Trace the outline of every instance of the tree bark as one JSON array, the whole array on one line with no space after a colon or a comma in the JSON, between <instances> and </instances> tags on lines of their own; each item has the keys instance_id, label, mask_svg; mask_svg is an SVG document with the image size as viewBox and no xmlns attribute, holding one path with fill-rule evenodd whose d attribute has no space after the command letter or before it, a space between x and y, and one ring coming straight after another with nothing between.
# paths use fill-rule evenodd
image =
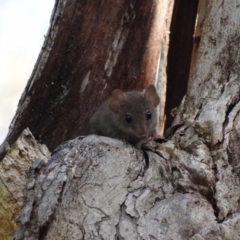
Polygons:
<instances>
[{"instance_id":1,"label":"tree bark","mask_svg":"<svg viewBox=\"0 0 240 240\"><path fill-rule=\"evenodd\" d=\"M216 207L217 221L221 221L233 219L239 215L239 202L240 198L239 185L239 160L240 152L238 147L240 134L239 128L240 108L240 98L239 67L240 59L238 47L238 41L240 37L238 29L240 17L237 13L240 6L236 0L230 3L214 1L211 4L207 3L203 7L207 9L207 16L204 22L201 39L196 58L196 64L192 70L187 94L183 102L176 118L174 124L181 124L187 121L191 126L196 136L204 141L211 154L214 164L216 183L213 187L214 191L213 200ZM181 131L185 132L185 139L191 139L186 134L187 129L185 125ZM183 150L190 144L183 144Z\"/></svg>"},{"instance_id":2,"label":"tree bark","mask_svg":"<svg viewBox=\"0 0 240 240\"><path fill-rule=\"evenodd\" d=\"M168 48L168 31L170 24L173 1L164 1L152 0L147 2L137 1L77 1L56 1L51 18L50 27L32 74L20 100L16 114L11 124L7 138L0 148L1 189L2 197L0 201L1 221L0 228L1 239L12 239L13 234L16 227L16 219L22 206L28 170L36 158L43 159L47 158L41 151L44 145L37 144L36 140L40 143L44 143L51 151L61 143L87 132L86 126L89 118L101 102L106 99L114 88L120 88L124 90L140 90L149 84L154 83L158 86L158 90L161 96L160 123L163 123L165 101L167 52ZM34 165L37 170L43 163L39 160ZM34 150L32 149L34 144L30 142L35 142Z\"/></svg>"},{"instance_id":3,"label":"tree bark","mask_svg":"<svg viewBox=\"0 0 240 240\"><path fill-rule=\"evenodd\" d=\"M96 108L103 100L107 99L114 88L119 88L123 90L142 89L152 82L162 86L159 91L164 93L166 82L166 76L165 72L166 58L162 59L158 67L159 55L167 56L168 38L167 30L169 29L173 1L166 1L150 0L146 2L133 0L115 1L108 0L104 1L82 1L58 0L55 4L49 30L41 52L18 106L17 112L10 126L8 135L0 150L0 160L4 157L8 145L12 145L24 129L28 127L37 141L46 145L51 151L62 142L87 133L87 123ZM162 96L160 122L162 122L165 99ZM161 74L161 78L156 79L157 72Z\"/></svg>"},{"instance_id":4,"label":"tree bark","mask_svg":"<svg viewBox=\"0 0 240 240\"><path fill-rule=\"evenodd\" d=\"M239 5L237 0L231 1L202 1L198 10L200 24L197 23L195 33L200 33L198 44L192 57L191 73L187 93L180 106L171 128L168 131L168 140L151 142L144 146L142 150L136 149L130 145L119 140L92 135L79 137L61 144L52 154L50 161L46 164L38 159L31 168L27 185L26 200L19 219L19 226L14 239L175 239L184 240L217 239L238 240L240 236L240 195L239 166L240 152L239 148L240 138L240 91L239 76L240 57L238 46L240 35L239 29L240 25Z\"/></svg>"},{"instance_id":5,"label":"tree bark","mask_svg":"<svg viewBox=\"0 0 240 240\"><path fill-rule=\"evenodd\" d=\"M27 200L20 216L21 225L16 234L16 239L136 239L189 239L192 235L215 221L214 210L204 195L212 194L212 190L207 188L206 185L215 185L214 171L205 164L212 164L211 158L206 159L206 163L201 163L198 155L190 160L191 154L177 149L171 141L158 145L153 142L142 151L135 149L130 145L118 140L90 135L86 137L74 139L59 146L46 166L40 170L32 169L28 185L31 184L32 188L28 191ZM195 177L198 168L203 170ZM191 190L191 185L196 185L195 191ZM41 176L36 178L36 172ZM196 178L191 182L192 177ZM185 159L189 159L186 164Z\"/></svg>"},{"instance_id":6,"label":"tree bark","mask_svg":"<svg viewBox=\"0 0 240 240\"><path fill-rule=\"evenodd\" d=\"M36 159L41 159L42 163L47 162L51 155L45 145L41 145L37 143L30 131L26 128L15 143L10 148L7 155L3 160L0 165L0 239L4 240L9 239L13 239L14 234L16 229L16 220L19 216L24 201L26 190L26 184L28 177L28 171L29 167L33 164Z\"/></svg>"}]
</instances>

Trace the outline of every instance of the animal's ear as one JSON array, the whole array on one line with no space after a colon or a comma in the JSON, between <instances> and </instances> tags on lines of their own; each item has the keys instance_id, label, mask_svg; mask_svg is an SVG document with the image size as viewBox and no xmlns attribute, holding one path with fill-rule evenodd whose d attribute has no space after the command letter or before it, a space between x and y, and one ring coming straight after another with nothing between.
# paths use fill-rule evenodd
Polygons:
<instances>
[{"instance_id":1,"label":"animal's ear","mask_svg":"<svg viewBox=\"0 0 240 240\"><path fill-rule=\"evenodd\" d=\"M109 107L112 112L116 114L118 114L121 110L121 109L127 102L126 95L119 89L114 89L111 95L111 97L109 103Z\"/></svg>"},{"instance_id":2,"label":"animal's ear","mask_svg":"<svg viewBox=\"0 0 240 240\"><path fill-rule=\"evenodd\" d=\"M148 86L145 91L144 95L144 99L149 103L155 107L159 104L160 100L160 98L157 93L155 86L151 84L151 85Z\"/></svg>"}]
</instances>

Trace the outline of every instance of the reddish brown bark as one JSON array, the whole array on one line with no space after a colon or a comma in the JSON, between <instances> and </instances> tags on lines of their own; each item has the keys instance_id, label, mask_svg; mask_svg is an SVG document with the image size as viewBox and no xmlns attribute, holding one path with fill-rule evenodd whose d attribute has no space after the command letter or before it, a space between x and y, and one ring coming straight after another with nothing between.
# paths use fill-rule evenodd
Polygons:
<instances>
[{"instance_id":1,"label":"reddish brown bark","mask_svg":"<svg viewBox=\"0 0 240 240\"><path fill-rule=\"evenodd\" d=\"M51 25L43 47L28 83L19 103L18 109L10 128L7 138L0 151L0 158L3 157L7 144L11 145L23 130L28 127L39 142L46 144L51 151L62 142L80 135L87 133L86 126L89 118L97 106L106 98L114 88L120 88L124 90L141 89L155 80L157 60L160 47L159 40L155 36L155 48L149 48L148 42L154 43L151 33L155 19L158 1L154 0L144 1L129 0L83 1L69 1L56 1L51 21Z\"/></svg>"}]
</instances>

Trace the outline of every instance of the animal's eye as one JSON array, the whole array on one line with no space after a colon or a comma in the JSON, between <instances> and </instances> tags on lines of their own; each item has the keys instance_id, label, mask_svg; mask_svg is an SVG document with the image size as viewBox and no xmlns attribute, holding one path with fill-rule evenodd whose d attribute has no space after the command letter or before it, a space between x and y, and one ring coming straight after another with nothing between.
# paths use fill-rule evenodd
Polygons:
<instances>
[{"instance_id":1,"label":"animal's eye","mask_svg":"<svg viewBox=\"0 0 240 240\"><path fill-rule=\"evenodd\" d=\"M152 116L151 112L148 110L146 112L146 116L148 120L150 120Z\"/></svg>"},{"instance_id":2,"label":"animal's eye","mask_svg":"<svg viewBox=\"0 0 240 240\"><path fill-rule=\"evenodd\" d=\"M125 115L125 120L127 123L131 123L132 121L132 119L130 115L128 114Z\"/></svg>"}]
</instances>

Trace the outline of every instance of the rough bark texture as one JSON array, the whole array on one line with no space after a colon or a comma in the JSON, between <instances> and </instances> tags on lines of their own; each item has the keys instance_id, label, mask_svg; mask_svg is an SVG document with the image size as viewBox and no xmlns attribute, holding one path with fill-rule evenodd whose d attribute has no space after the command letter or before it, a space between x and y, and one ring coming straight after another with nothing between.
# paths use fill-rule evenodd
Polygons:
<instances>
[{"instance_id":1,"label":"rough bark texture","mask_svg":"<svg viewBox=\"0 0 240 240\"><path fill-rule=\"evenodd\" d=\"M131 146L120 141L103 137L89 136L84 138L79 138L63 144L57 148L48 164L40 170L32 169L28 185L28 197L20 218L22 226L17 230L16 239L129 239L188 239L210 224L215 222L214 210L204 196L212 193L211 189L206 188L205 184L213 186L215 182L214 172L211 168L212 160L209 156L202 164L198 156L191 158L191 154L178 150L170 141L159 146L155 143L148 145L144 152L136 149ZM191 191L191 185L195 185L202 193ZM198 179L194 179L199 169L203 169L198 175ZM185 159L189 159L186 164ZM206 164L210 165L207 169Z\"/></svg>"},{"instance_id":2,"label":"rough bark texture","mask_svg":"<svg viewBox=\"0 0 240 240\"><path fill-rule=\"evenodd\" d=\"M51 151L62 142L87 133L87 123L90 117L102 101L108 98L113 88L120 88L124 90L139 90L155 82L165 90L165 70L168 41L167 32L170 24L173 1L162 1L156 0L142 1L136 0L96 1L58 0L55 4L49 30L41 52L34 69L19 103L17 112L12 122L5 142L0 149L0 160L6 152L6 146L13 144L23 130L28 127L38 142L46 144ZM161 73L162 78L156 78L157 72ZM159 58L164 55L158 69ZM161 105L164 110L164 96ZM161 110L161 120L164 112Z\"/></svg>"},{"instance_id":3,"label":"rough bark texture","mask_svg":"<svg viewBox=\"0 0 240 240\"><path fill-rule=\"evenodd\" d=\"M132 239L215 239L217 233L217 239L239 239L240 214L236 213L221 223L217 223L216 212L213 201L214 189L216 183L215 172L213 168L214 163L206 145L195 136L194 147L191 152L179 149L170 141L160 144L152 143L145 147L144 151L138 150L129 145L117 140L103 137L90 136L78 138L60 145L55 151L47 165L39 170L39 162L35 163L36 169L32 168L28 184L27 200L20 216L20 226L16 233L15 239ZM225 202L229 197L225 196Z\"/></svg>"},{"instance_id":4,"label":"rough bark texture","mask_svg":"<svg viewBox=\"0 0 240 240\"><path fill-rule=\"evenodd\" d=\"M14 235L16 228L16 220L20 213L23 204L25 192L25 187L27 182L28 172L29 168L37 158L43 159L43 162L48 160L50 158L50 154L46 146L38 144L28 129L23 131L23 132L15 143L8 150L6 157L1 161L0 166L0 239L3 240L8 239L12 239Z\"/></svg>"},{"instance_id":5,"label":"rough bark texture","mask_svg":"<svg viewBox=\"0 0 240 240\"><path fill-rule=\"evenodd\" d=\"M182 102L172 126L168 132L169 140L160 143L152 142L139 151L130 145L119 140L91 135L76 138L60 145L53 153L49 162L45 164L40 158L32 165L27 185L26 200L19 219L19 226L14 239L111 239L140 239L217 240L240 240L240 172L239 168L240 148L240 57L238 44L240 40L240 5L237 0L227 1L202 1L199 10L200 31L199 43L195 49L187 95ZM89 85L88 78L92 73L87 78L84 93ZM68 105L64 105L64 111L70 109ZM85 11L86 3L80 2ZM141 3L136 1L134 7ZM98 1L99 10L102 6ZM120 4L118 1L111 4ZM134 9L130 5L128 9Z\"/></svg>"},{"instance_id":6,"label":"rough bark texture","mask_svg":"<svg viewBox=\"0 0 240 240\"><path fill-rule=\"evenodd\" d=\"M240 24L240 17L238 13L240 8L238 1L225 2L213 1L202 6L207 10L201 13L207 16L203 25L201 38L195 61L196 64L192 70L187 96L182 103L177 116L173 125L184 124L178 133L184 133L184 137L179 137L179 143L182 149L189 151L196 145L191 139L197 138L206 144L214 162L214 167L216 183L213 187L214 190L212 198L218 220L233 230L225 237L228 239L239 239L240 235L238 218L240 209L239 204L240 200L239 163L240 152L239 148L240 138L239 122L240 118L240 84L239 80L240 64L240 59L238 43L240 38L239 30ZM208 230L201 233L206 239L211 239L210 236L218 235L220 239L222 228L211 225ZM193 130L194 136L185 133L189 132L186 121ZM175 138L179 134L175 133Z\"/></svg>"},{"instance_id":7,"label":"rough bark texture","mask_svg":"<svg viewBox=\"0 0 240 240\"><path fill-rule=\"evenodd\" d=\"M144 239L213 240L217 239L232 240L240 240L240 182L239 178L240 140L240 85L239 81L240 65L240 57L238 44L240 39L240 18L238 1L223 1L213 0L205 4L204 20L200 17L203 24L201 38L192 71L187 95L183 100L169 134L172 139L162 143L151 142L141 151L118 140L94 136L80 137L61 145L56 149L47 165L39 169L41 162L37 162L32 169L28 184L28 189L26 202L21 214L18 231L15 239Z\"/></svg>"}]
</instances>

